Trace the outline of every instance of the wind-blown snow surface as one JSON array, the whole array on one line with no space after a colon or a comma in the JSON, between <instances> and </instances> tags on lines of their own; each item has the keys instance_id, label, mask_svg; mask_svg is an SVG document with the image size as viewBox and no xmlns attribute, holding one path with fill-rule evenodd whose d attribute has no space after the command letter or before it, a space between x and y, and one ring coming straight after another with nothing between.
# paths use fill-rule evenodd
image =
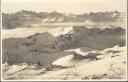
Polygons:
<instances>
[{"instance_id":1,"label":"wind-blown snow surface","mask_svg":"<svg viewBox=\"0 0 128 82\"><path fill-rule=\"evenodd\" d=\"M48 67L41 66L35 65L37 64L31 64L31 65L24 63L15 65L10 65L6 63L5 63L2 65L3 69L3 78L7 80L8 79L17 80L15 79L22 80L28 79L35 80L79 80L96 79L125 79L126 71L126 49L125 45L124 47L114 46L116 47L106 49L101 51L90 51L86 52L81 50L79 52L83 52L87 53L85 56L81 56L86 58L81 59L78 57L82 55L81 54L77 55L69 54L71 55L65 56L53 62L53 65L47 66ZM89 53L93 53L94 56L95 54L98 59L93 58L95 57L89 56L88 58L84 57L90 54ZM77 52L78 52L77 50L71 50ZM91 58L93 59L90 59Z\"/></svg>"}]
</instances>

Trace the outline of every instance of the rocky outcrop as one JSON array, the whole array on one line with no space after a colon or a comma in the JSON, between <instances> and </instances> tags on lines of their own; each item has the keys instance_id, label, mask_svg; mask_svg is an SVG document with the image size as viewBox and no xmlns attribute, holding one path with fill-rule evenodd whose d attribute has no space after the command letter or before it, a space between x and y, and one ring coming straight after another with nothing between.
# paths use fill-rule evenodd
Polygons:
<instances>
[{"instance_id":1,"label":"rocky outcrop","mask_svg":"<svg viewBox=\"0 0 128 82\"><path fill-rule=\"evenodd\" d=\"M103 49L112 47L116 45L120 45L121 46L125 45L125 39L123 38L125 35L125 30L120 27L114 28L107 28L103 29L97 28L93 27L95 28L87 28L83 26L74 26L72 31L71 31L67 34L58 36L57 39L57 45L58 45L60 49L69 49L76 48L85 47L94 49L99 50L103 50Z\"/></svg>"}]
</instances>

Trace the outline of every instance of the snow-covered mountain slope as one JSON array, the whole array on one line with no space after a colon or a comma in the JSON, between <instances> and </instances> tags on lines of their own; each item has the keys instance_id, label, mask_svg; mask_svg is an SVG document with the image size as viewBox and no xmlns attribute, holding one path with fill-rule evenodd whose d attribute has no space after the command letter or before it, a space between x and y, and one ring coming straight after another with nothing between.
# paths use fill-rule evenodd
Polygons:
<instances>
[{"instance_id":1,"label":"snow-covered mountain slope","mask_svg":"<svg viewBox=\"0 0 128 82\"><path fill-rule=\"evenodd\" d=\"M94 80L98 79L102 80L103 79L121 79L126 79L126 60L127 56L126 52L126 48L125 46L123 47L116 46L112 48L108 48L106 49L101 51L97 51L97 53L100 55L94 54L92 55L97 55L95 56L99 59L90 59L94 57L90 56L89 58L84 58L79 60L79 58L80 54L74 55L72 53L69 55L59 58L53 62L52 61L53 65L45 66L47 67L37 65L35 64L24 64L26 63L18 64L14 64L12 65L5 63L2 65L3 69L3 78L7 80L44 80L83 80L94 79ZM87 53L92 53L92 51L88 51ZM76 52L78 51L76 50L72 50ZM60 55L64 55L64 52L63 54ZM81 56L83 57L85 57L86 56Z\"/></svg>"},{"instance_id":2,"label":"snow-covered mountain slope","mask_svg":"<svg viewBox=\"0 0 128 82\"><path fill-rule=\"evenodd\" d=\"M29 63L36 63L40 62L43 65L49 64L59 57L63 57L65 55L59 55L63 53L63 50L75 49L79 48L90 50L102 50L108 48L114 47L116 45L124 46L125 44L125 39L123 38L121 38L125 36L125 30L121 28L107 28L103 29L95 28L87 28L83 26L78 26L80 27L74 26L76 27L64 28L66 29L61 29L62 34L58 36L54 37L51 33L45 32L41 33L37 33L33 35L27 37L21 38L22 37L16 38L11 38L3 39L3 62L18 63L28 62ZM71 51L66 51L66 53L73 52ZM67 55L69 55L68 53ZM54 35L54 32L53 33Z\"/></svg>"}]
</instances>

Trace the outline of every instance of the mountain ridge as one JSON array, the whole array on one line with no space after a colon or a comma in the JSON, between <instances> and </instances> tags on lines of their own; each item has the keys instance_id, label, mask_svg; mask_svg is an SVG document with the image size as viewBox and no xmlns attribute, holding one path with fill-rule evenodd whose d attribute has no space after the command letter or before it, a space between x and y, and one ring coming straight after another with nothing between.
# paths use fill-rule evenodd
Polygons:
<instances>
[{"instance_id":1,"label":"mountain ridge","mask_svg":"<svg viewBox=\"0 0 128 82\"><path fill-rule=\"evenodd\" d=\"M11 29L18 28L20 26L24 27L24 25L27 25L28 26L32 24L41 23L58 23L73 22L79 22L86 23L90 22L95 23L106 23L117 22L121 22L123 21L123 17L121 12L116 11L108 12L98 12L96 13L92 12L88 14L86 13L79 15L72 14L68 15L62 14L64 13L59 13L55 11L50 13L45 12L41 12L37 13L38 12L30 11L23 10L18 12L12 13L2 13L2 19L3 19L2 21L3 29Z\"/></svg>"}]
</instances>

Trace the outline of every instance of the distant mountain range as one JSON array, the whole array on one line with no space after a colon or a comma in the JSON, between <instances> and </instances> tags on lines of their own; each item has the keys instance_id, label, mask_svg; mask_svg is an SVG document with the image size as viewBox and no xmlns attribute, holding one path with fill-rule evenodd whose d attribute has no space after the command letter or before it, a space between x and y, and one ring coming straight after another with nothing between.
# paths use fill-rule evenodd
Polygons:
<instances>
[{"instance_id":1,"label":"distant mountain range","mask_svg":"<svg viewBox=\"0 0 128 82\"><path fill-rule=\"evenodd\" d=\"M42 12L36 13L38 12L30 11L23 10L18 12L12 13L2 13L2 19L3 19L2 21L3 29L11 29L16 28L23 25L29 25L37 23L61 23L74 22L78 22L85 23L89 21L91 22L98 23L102 23L100 22L105 23L114 22L118 22L122 21L122 13L117 11L111 12L98 12L96 13L92 12L88 14L86 13L79 15L63 13L59 13L55 11L50 13L46 12Z\"/></svg>"}]
</instances>

